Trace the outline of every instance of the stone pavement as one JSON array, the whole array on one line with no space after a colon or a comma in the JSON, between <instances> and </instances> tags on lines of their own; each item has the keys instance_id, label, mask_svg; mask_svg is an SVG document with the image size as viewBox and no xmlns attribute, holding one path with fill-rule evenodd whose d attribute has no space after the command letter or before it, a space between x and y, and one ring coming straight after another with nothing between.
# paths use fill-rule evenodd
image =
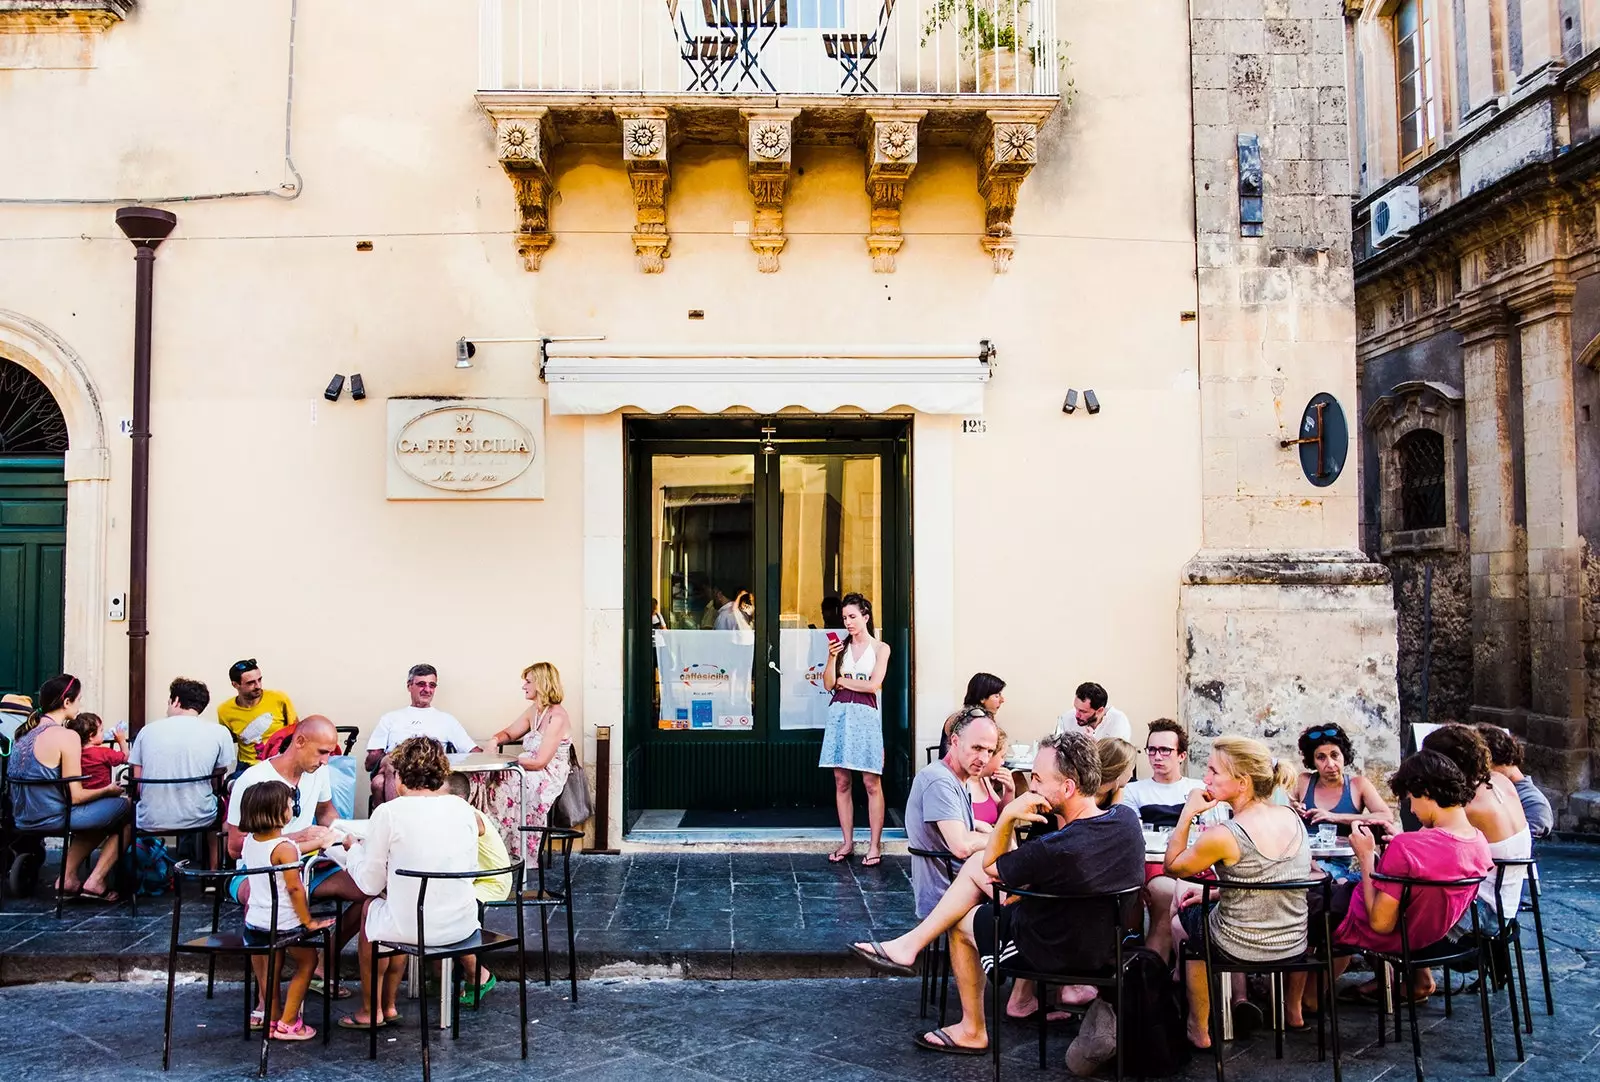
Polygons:
<instances>
[{"instance_id":1,"label":"stone pavement","mask_svg":"<svg viewBox=\"0 0 1600 1082\"><path fill-rule=\"evenodd\" d=\"M991 1077L988 1059L936 1058L909 1043L919 1028L916 980L836 979L724 980L605 978L583 982L578 1004L567 1002L564 985L530 985L530 1059L517 1062L514 986L501 985L478 1013L467 1012L459 1042L435 1045L439 1080L524 1076L580 1080L784 1082L807 1078L868 1082L935 1077L952 1082L980 1082ZM910 913L902 863L875 872L814 866L809 855L651 856L581 859L580 959L601 959L642 934L660 937L634 957L655 960L651 974L702 975L718 964L742 973L740 957L766 957L771 965L853 973L839 957L845 941L870 929L897 929ZM115 984L38 984L0 989L0 1076L159 1078L162 984L114 963L110 975L135 977ZM1544 1015L1535 985L1536 1014L1526 1062L1516 1062L1503 995L1493 1002L1500 1078L1592 1080L1600 1049L1600 847L1551 846L1540 849L1558 1016ZM223 984L210 1002L200 984L179 987L174 1079L244 1078L252 1074L259 1045L240 1040L239 987ZM367 1063L362 1035L336 1030L330 1047L274 1044L271 1078L419 1078L416 1002L406 1002L407 1023L384 1033L376 1066ZM90 952L89 938L134 949L123 958L152 958L151 931L117 930L126 910L93 916L76 909L63 932L33 904L5 920L30 926L0 934L14 976L17 958L94 959L94 954L40 954L63 935L78 937L72 950ZM1485 1078L1476 1000L1458 998L1455 1018L1445 1019L1438 996L1421 1009L1430 1080ZM1341 1010L1346 1080L1403 1082L1411 1076L1409 1043L1378 1047L1370 1008ZM1292 1034L1283 1062L1273 1060L1270 1037L1228 1046L1230 1078L1270 1080L1331 1078L1331 1066L1316 1063L1314 1034ZM1015 1082L1037 1076L1033 1027L1004 1024L1005 1077ZM1067 1077L1059 1066L1075 1024L1053 1027L1049 1052L1052 1078ZM1198 1057L1181 1077L1196 1082L1212 1077L1211 1060ZM315 1025L321 1002L311 999L308 1014Z\"/></svg>"}]
</instances>

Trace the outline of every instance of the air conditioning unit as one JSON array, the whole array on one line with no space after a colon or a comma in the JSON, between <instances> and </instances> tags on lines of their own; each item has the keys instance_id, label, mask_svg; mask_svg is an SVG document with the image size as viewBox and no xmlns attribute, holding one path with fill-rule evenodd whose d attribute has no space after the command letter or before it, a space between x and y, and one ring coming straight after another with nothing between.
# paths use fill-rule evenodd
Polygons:
<instances>
[{"instance_id":1,"label":"air conditioning unit","mask_svg":"<svg viewBox=\"0 0 1600 1082\"><path fill-rule=\"evenodd\" d=\"M1374 201L1370 215L1371 243L1374 248L1380 248L1401 239L1418 224L1420 215L1419 190L1416 185L1404 185L1395 187Z\"/></svg>"}]
</instances>

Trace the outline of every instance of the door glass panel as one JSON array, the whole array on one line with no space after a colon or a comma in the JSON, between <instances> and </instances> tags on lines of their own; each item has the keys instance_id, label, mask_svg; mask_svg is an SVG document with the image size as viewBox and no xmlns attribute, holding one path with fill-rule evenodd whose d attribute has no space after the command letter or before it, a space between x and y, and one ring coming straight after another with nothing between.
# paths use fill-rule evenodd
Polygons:
<instances>
[{"instance_id":1,"label":"door glass panel","mask_svg":"<svg viewBox=\"0 0 1600 1082\"><path fill-rule=\"evenodd\" d=\"M827 653L827 629L843 632L839 601L846 593L859 592L878 605L882 582L882 488L880 456L872 454L853 455L783 455L780 464L781 516L780 602L778 620L780 665L779 722L783 730L823 728L829 695L822 687L821 672Z\"/></svg>"},{"instance_id":2,"label":"door glass panel","mask_svg":"<svg viewBox=\"0 0 1600 1082\"><path fill-rule=\"evenodd\" d=\"M753 693L755 565L755 463L752 455L652 456L651 500L653 574L652 620L656 667L657 725L664 730L740 732L754 729Z\"/></svg>"}]
</instances>

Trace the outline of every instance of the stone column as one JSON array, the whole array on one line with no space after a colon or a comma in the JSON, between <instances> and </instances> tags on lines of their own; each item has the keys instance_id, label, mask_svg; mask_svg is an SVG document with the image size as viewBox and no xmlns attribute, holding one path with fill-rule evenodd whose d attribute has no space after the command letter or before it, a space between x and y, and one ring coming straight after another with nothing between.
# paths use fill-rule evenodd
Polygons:
<instances>
[{"instance_id":1,"label":"stone column","mask_svg":"<svg viewBox=\"0 0 1600 1082\"><path fill-rule=\"evenodd\" d=\"M1559 279L1538 284L1509 298L1518 315L1522 372L1524 490L1526 494L1528 641L1531 679L1527 736L1531 748L1545 752L1534 766L1544 783L1568 791L1588 784L1588 732L1584 715L1587 676L1583 648L1582 546L1578 528L1577 459L1570 317L1574 285Z\"/></svg>"},{"instance_id":2,"label":"stone column","mask_svg":"<svg viewBox=\"0 0 1600 1082\"><path fill-rule=\"evenodd\" d=\"M1263 739L1281 754L1291 754L1299 731L1315 722L1338 722L1351 733L1364 768L1379 775L1397 759L1396 620L1388 571L1358 551L1358 481L1353 461L1331 484L1315 485L1304 475L1295 446L1302 409L1317 392L1332 393L1353 425L1356 420L1355 337L1344 19L1337 1L1287 5L1267 0L1231 0L1191 7L1196 207L1203 545L1179 578L1180 713L1202 759L1211 737L1234 732ZM1258 137L1264 193L1262 235L1241 235L1238 147L1246 134Z\"/></svg>"},{"instance_id":3,"label":"stone column","mask_svg":"<svg viewBox=\"0 0 1600 1082\"><path fill-rule=\"evenodd\" d=\"M1468 486L1468 525L1472 581L1473 707L1506 712L1522 706L1521 628L1526 612L1519 538L1514 519L1514 459L1509 417L1510 373L1510 330L1505 309L1492 305L1465 308L1453 326L1463 335L1463 358ZM1505 721L1498 715L1486 720Z\"/></svg>"}]
</instances>

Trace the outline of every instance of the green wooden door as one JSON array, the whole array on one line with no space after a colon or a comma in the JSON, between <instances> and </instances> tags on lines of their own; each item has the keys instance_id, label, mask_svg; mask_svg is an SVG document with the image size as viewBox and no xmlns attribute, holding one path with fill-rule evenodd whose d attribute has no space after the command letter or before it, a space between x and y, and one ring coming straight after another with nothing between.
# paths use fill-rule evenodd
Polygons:
<instances>
[{"instance_id":1,"label":"green wooden door","mask_svg":"<svg viewBox=\"0 0 1600 1082\"><path fill-rule=\"evenodd\" d=\"M62 671L64 618L66 494L62 458L52 457L0 457L0 692L18 691L33 694L46 679Z\"/></svg>"}]
</instances>

